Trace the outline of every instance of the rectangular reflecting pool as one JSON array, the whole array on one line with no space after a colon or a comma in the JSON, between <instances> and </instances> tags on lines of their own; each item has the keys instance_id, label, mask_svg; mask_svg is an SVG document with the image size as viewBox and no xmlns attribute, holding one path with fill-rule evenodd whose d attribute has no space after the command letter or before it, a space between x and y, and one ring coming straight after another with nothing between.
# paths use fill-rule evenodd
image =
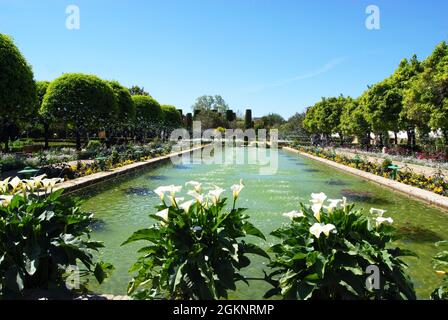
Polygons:
<instances>
[{"instance_id":1,"label":"rectangular reflecting pool","mask_svg":"<svg viewBox=\"0 0 448 320\"><path fill-rule=\"evenodd\" d=\"M402 237L398 244L415 252L420 258L406 258L410 267L409 271L420 299L426 299L441 280L432 269L431 260L437 251L434 242L448 239L448 214L430 206L357 177L285 151L278 151L278 173L271 175L259 175L259 165L249 164L204 164L197 158L195 162L180 165L166 164L94 186L78 194L84 199L83 209L94 212L98 222L94 227L94 238L105 243L100 259L114 264L116 269L112 277L99 287L93 289L100 293L125 294L128 282L132 276L127 271L137 258L137 251L143 244L119 246L135 231L155 223L147 215L155 212L154 206L161 200L151 191L161 185L181 185L190 180L202 181L206 190L214 185L224 188L230 197L229 187L243 178L245 187L240 196L239 207L246 207L253 223L267 235L272 231L288 221L282 214L299 208L299 202L308 202L312 192L324 192L331 198L340 198L344 196L358 207L364 207L367 215L371 207L388 210L385 216L393 217L395 226ZM236 292L230 293L231 299L261 299L269 286L260 281L251 281L250 286L240 283ZM250 266L244 270L248 277L261 277L267 260L254 257ZM232 152L232 156L247 154L247 148L224 149L223 153ZM268 235L267 242L261 242L254 238L248 239L266 248L274 243L274 239ZM213 157L223 157L222 153L216 152Z\"/></svg>"}]
</instances>

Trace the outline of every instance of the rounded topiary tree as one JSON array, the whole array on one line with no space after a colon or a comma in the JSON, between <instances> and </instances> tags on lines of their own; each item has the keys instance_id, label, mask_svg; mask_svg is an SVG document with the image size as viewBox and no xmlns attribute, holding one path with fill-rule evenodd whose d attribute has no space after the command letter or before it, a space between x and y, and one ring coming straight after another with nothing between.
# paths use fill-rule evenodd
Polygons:
<instances>
[{"instance_id":1,"label":"rounded topiary tree","mask_svg":"<svg viewBox=\"0 0 448 320\"><path fill-rule=\"evenodd\" d=\"M116 97L112 88L108 83L93 75L89 75L76 73L65 74L53 81L48 88L41 107L41 114L48 119L64 123L73 126L76 136L76 141L77 149L80 150L81 146L81 131L85 129L101 129L108 128L118 114L118 105Z\"/></svg>"},{"instance_id":2,"label":"rounded topiary tree","mask_svg":"<svg viewBox=\"0 0 448 320\"><path fill-rule=\"evenodd\" d=\"M170 105L162 105L161 108L163 113L164 125L164 134L167 135L171 133L171 131L182 126L182 118L181 114L178 109L174 106Z\"/></svg>"},{"instance_id":3,"label":"rounded topiary tree","mask_svg":"<svg viewBox=\"0 0 448 320\"><path fill-rule=\"evenodd\" d=\"M160 104L154 99L150 96L136 95L131 97L134 102L136 110L136 129L141 132L138 135L141 137L145 137L148 133L153 134L158 134L160 128L163 123L163 113Z\"/></svg>"},{"instance_id":4,"label":"rounded topiary tree","mask_svg":"<svg viewBox=\"0 0 448 320\"><path fill-rule=\"evenodd\" d=\"M118 105L118 112L117 123L120 127L125 128L130 126L135 122L136 111L134 103L129 89L123 86L117 81L109 81L109 84L112 88L116 97Z\"/></svg>"},{"instance_id":5,"label":"rounded topiary tree","mask_svg":"<svg viewBox=\"0 0 448 320\"><path fill-rule=\"evenodd\" d=\"M10 137L8 127L14 125L14 121L24 118L33 112L37 101L36 86L32 70L30 66L13 42L11 38L3 34L0 34L0 129L0 138L5 144L7 150L8 148L8 141Z\"/></svg>"}]
</instances>

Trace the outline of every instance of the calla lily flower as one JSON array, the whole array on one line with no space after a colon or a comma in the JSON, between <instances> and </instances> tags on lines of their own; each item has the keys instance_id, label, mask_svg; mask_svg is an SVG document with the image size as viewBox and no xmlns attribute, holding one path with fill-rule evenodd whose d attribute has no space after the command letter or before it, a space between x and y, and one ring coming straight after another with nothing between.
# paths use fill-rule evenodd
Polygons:
<instances>
[{"instance_id":1,"label":"calla lily flower","mask_svg":"<svg viewBox=\"0 0 448 320\"><path fill-rule=\"evenodd\" d=\"M22 184L22 180L20 178L16 177L12 179L9 183L12 187L14 191L20 188Z\"/></svg>"},{"instance_id":2,"label":"calla lily flower","mask_svg":"<svg viewBox=\"0 0 448 320\"><path fill-rule=\"evenodd\" d=\"M191 196L196 199L197 202L201 204L204 202L204 197L203 195L198 193L195 191L192 190L187 193L187 194Z\"/></svg>"},{"instance_id":3,"label":"calla lily flower","mask_svg":"<svg viewBox=\"0 0 448 320\"><path fill-rule=\"evenodd\" d=\"M7 207L11 202L13 198L13 196L10 196L4 195L0 197L0 205L4 207Z\"/></svg>"},{"instance_id":4,"label":"calla lily flower","mask_svg":"<svg viewBox=\"0 0 448 320\"><path fill-rule=\"evenodd\" d=\"M312 193L311 196L312 199L310 201L314 204L323 204L326 199L327 199L327 195L324 193Z\"/></svg>"},{"instance_id":5,"label":"calla lily flower","mask_svg":"<svg viewBox=\"0 0 448 320\"><path fill-rule=\"evenodd\" d=\"M200 183L196 181L189 181L184 184L187 186L192 186L194 190L195 191L199 193L201 192L202 183Z\"/></svg>"},{"instance_id":6,"label":"calla lily flower","mask_svg":"<svg viewBox=\"0 0 448 320\"><path fill-rule=\"evenodd\" d=\"M226 191L225 190L221 188L217 187L215 188L217 189L209 191L208 195L212 200L215 205L216 205L219 200L222 193Z\"/></svg>"},{"instance_id":7,"label":"calla lily flower","mask_svg":"<svg viewBox=\"0 0 448 320\"><path fill-rule=\"evenodd\" d=\"M6 193L8 191L9 187L9 183L10 177L6 178L5 180L1 181L0 182L0 193Z\"/></svg>"},{"instance_id":8,"label":"calla lily flower","mask_svg":"<svg viewBox=\"0 0 448 320\"><path fill-rule=\"evenodd\" d=\"M168 218L169 208L167 208L163 210L156 213L156 215L162 218L163 220L168 221Z\"/></svg>"},{"instance_id":9,"label":"calla lily flower","mask_svg":"<svg viewBox=\"0 0 448 320\"><path fill-rule=\"evenodd\" d=\"M378 217L374 220L376 221L376 225L378 228L381 224L386 223L391 224L393 223L393 219L389 217L390 218Z\"/></svg>"},{"instance_id":10,"label":"calla lily flower","mask_svg":"<svg viewBox=\"0 0 448 320\"><path fill-rule=\"evenodd\" d=\"M33 180L24 180L24 185L29 191L33 192L36 188L36 182Z\"/></svg>"},{"instance_id":11,"label":"calla lily flower","mask_svg":"<svg viewBox=\"0 0 448 320\"><path fill-rule=\"evenodd\" d=\"M321 217L321 210L323 205L320 203L316 203L311 206L311 208L314 214L314 216L320 223Z\"/></svg>"},{"instance_id":12,"label":"calla lily flower","mask_svg":"<svg viewBox=\"0 0 448 320\"><path fill-rule=\"evenodd\" d=\"M169 186L163 186L159 187L153 191L161 198L162 202L163 201L166 193L169 193L172 198L174 198L175 194L176 193L180 192L182 190L182 186L179 186L171 185Z\"/></svg>"},{"instance_id":13,"label":"calla lily flower","mask_svg":"<svg viewBox=\"0 0 448 320\"><path fill-rule=\"evenodd\" d=\"M36 177L30 178L35 181L36 188L40 188L42 185L42 180L48 175L44 174Z\"/></svg>"},{"instance_id":14,"label":"calla lily flower","mask_svg":"<svg viewBox=\"0 0 448 320\"><path fill-rule=\"evenodd\" d=\"M384 216L382 215L387 211L385 210L373 208L371 208L370 211L371 214L374 214L379 216L380 217Z\"/></svg>"},{"instance_id":15,"label":"calla lily flower","mask_svg":"<svg viewBox=\"0 0 448 320\"><path fill-rule=\"evenodd\" d=\"M236 184L231 187L232 192L233 194L233 198L236 199L237 199L240 193L244 187L243 182L242 184L242 180L240 180L240 184Z\"/></svg>"},{"instance_id":16,"label":"calla lily flower","mask_svg":"<svg viewBox=\"0 0 448 320\"><path fill-rule=\"evenodd\" d=\"M195 200L189 200L189 201L182 203L184 204L179 205L179 208L183 209L186 213L188 213L190 208L195 202Z\"/></svg>"},{"instance_id":17,"label":"calla lily flower","mask_svg":"<svg viewBox=\"0 0 448 320\"><path fill-rule=\"evenodd\" d=\"M318 240L323 232L327 238L328 237L329 237L330 232L337 229L336 228L333 224L331 224L316 223L309 229L310 233L314 235Z\"/></svg>"},{"instance_id":18,"label":"calla lily flower","mask_svg":"<svg viewBox=\"0 0 448 320\"><path fill-rule=\"evenodd\" d=\"M47 192L52 192L52 191L56 184L63 181L63 179L58 178L54 178L52 179L43 179L41 182L43 189Z\"/></svg>"},{"instance_id":19,"label":"calla lily flower","mask_svg":"<svg viewBox=\"0 0 448 320\"><path fill-rule=\"evenodd\" d=\"M302 211L290 211L292 212L285 213L282 215L291 219L302 217L304 217L304 215Z\"/></svg>"},{"instance_id":20,"label":"calla lily flower","mask_svg":"<svg viewBox=\"0 0 448 320\"><path fill-rule=\"evenodd\" d=\"M343 200L341 199L329 199L329 205L324 208L327 209L329 213L332 213L335 208L339 205L339 203L343 202Z\"/></svg>"}]
</instances>

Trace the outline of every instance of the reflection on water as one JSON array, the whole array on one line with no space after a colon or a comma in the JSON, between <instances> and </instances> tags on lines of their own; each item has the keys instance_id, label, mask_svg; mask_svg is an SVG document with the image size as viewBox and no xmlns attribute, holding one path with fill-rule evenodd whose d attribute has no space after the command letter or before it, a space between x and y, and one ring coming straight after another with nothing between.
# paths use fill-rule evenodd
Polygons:
<instances>
[{"instance_id":1,"label":"reflection on water","mask_svg":"<svg viewBox=\"0 0 448 320\"><path fill-rule=\"evenodd\" d=\"M120 247L121 243L136 230L146 227L152 223L148 215L155 212L154 206L158 204L158 198L148 192L161 185L179 185L191 180L203 181L205 189L216 185L227 190L229 196L229 187L243 178L246 186L241 195L239 205L247 208L252 222L267 235L289 220L281 214L298 208L300 202L308 203L311 192L324 192L331 198L339 198L345 195L360 207L364 207L367 213L371 206L388 210L385 215L393 218L401 236L400 245L417 253L419 258L406 258L419 297L427 298L432 290L438 285L440 280L432 270L431 259L437 251L433 242L440 240L447 240L448 214L437 209L359 178L287 152L279 152L279 169L275 175L259 175L259 166L251 164L238 165L226 164L206 164L197 163L175 166L168 164L136 173L120 179L93 187L89 190L83 208L95 212L95 217L106 223L94 232L94 239L106 242L100 259L114 263L116 269L112 278L96 290L105 293L124 294L131 276L127 271L137 257L136 251L142 247L141 243ZM237 291L231 294L231 298L260 299L269 287L260 281L252 281L249 289L245 284L240 284ZM245 273L252 277L262 277L266 263L265 259L256 257ZM268 235L266 243L252 238L247 240L253 241L266 248L277 240ZM237 151L243 153L248 152L242 148ZM224 156L217 153L217 157Z\"/></svg>"}]
</instances>

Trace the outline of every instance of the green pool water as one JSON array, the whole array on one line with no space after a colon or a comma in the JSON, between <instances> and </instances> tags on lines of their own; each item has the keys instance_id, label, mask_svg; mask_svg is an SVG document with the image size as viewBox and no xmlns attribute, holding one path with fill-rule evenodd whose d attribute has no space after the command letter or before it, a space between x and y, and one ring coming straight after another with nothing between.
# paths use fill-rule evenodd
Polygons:
<instances>
[{"instance_id":1,"label":"green pool water","mask_svg":"<svg viewBox=\"0 0 448 320\"><path fill-rule=\"evenodd\" d=\"M239 202L240 207L246 207L253 223L266 234L277 228L289 220L281 214L298 208L299 202L308 202L312 192L324 192L331 198L339 198L344 194L358 206L368 209L372 207L386 209L386 216L391 216L403 237L398 244L417 253L419 258L408 258L409 272L414 282L419 298L426 299L441 280L432 270L431 259L437 251L434 242L448 239L448 214L437 209L382 187L316 162L285 151L278 151L278 172L273 175L259 175L259 166L247 163L235 165L215 164L205 164L196 159L196 163L177 165L169 163L92 187L84 191L81 196L84 200L83 209L91 211L103 222L95 226L94 238L104 242L105 246L101 254L101 259L113 263L116 269L112 277L104 284L93 289L99 293L125 294L128 281L132 277L127 271L137 257L136 251L144 244L134 244L121 247L121 243L136 230L149 226L154 222L147 215L155 212L154 206L159 203L159 198L150 191L161 185L183 185L186 181L195 180L203 182L205 186L217 185L229 191L229 187L242 178L246 187L241 194ZM240 284L237 291L231 294L231 299L260 299L269 287L261 281L252 281L249 287L244 284ZM267 261L261 258L254 258L251 266L245 269L245 274L252 277L261 276ZM256 239L251 240L266 248L276 240L269 236L267 243L261 242ZM241 148L222 151L244 154L247 149ZM218 151L214 157L223 157Z\"/></svg>"}]
</instances>

